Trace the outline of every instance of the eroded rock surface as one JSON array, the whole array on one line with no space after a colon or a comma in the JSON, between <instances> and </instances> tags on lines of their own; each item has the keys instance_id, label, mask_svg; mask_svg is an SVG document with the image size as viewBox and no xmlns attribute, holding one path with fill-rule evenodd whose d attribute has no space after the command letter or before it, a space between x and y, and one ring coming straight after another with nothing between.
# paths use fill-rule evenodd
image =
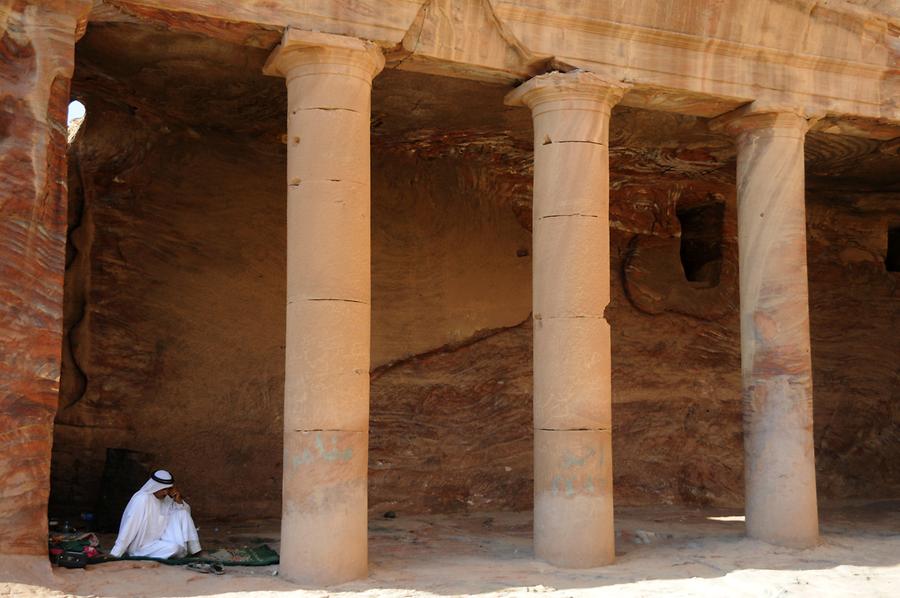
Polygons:
<instances>
[{"instance_id":1,"label":"eroded rock surface","mask_svg":"<svg viewBox=\"0 0 900 598\"><path fill-rule=\"evenodd\" d=\"M826 497L895 496L900 492L900 461L898 457L900 430L900 338L900 273L886 271L887 231L900 223L900 193L845 193L828 189L807 193L807 232L810 296L810 322L813 370L814 433L819 493Z\"/></svg>"},{"instance_id":2,"label":"eroded rock surface","mask_svg":"<svg viewBox=\"0 0 900 598\"><path fill-rule=\"evenodd\" d=\"M59 0L33 5L26 2L7 2L0 10L0 347L0 553L45 554L52 422L58 396L63 302L62 283L65 260L66 210L66 114L77 24L89 8L87 1Z\"/></svg>"}]
</instances>

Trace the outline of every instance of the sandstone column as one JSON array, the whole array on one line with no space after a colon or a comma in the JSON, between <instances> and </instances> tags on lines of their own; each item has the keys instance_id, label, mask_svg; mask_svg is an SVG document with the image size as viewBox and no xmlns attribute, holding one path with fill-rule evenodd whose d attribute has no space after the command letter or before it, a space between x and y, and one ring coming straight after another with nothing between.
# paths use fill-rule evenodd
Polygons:
<instances>
[{"instance_id":1,"label":"sandstone column","mask_svg":"<svg viewBox=\"0 0 900 598\"><path fill-rule=\"evenodd\" d=\"M327 585L367 576L367 481L370 339L370 104L372 79L382 68L385 60L376 45L358 39L289 29L264 69L267 73L286 77L288 90L287 175L287 309L281 574L294 581Z\"/></svg>"},{"instance_id":2,"label":"sandstone column","mask_svg":"<svg viewBox=\"0 0 900 598\"><path fill-rule=\"evenodd\" d=\"M607 81L589 72L555 73L537 76L510 93L505 101L511 105L526 105L532 110L534 126L533 281L534 351L534 503L534 542L536 556L562 567L585 568L612 563L615 555L614 544L611 443L610 328L604 316L610 293L608 202L609 189L608 128L611 107L623 96L625 85Z\"/></svg>"},{"instance_id":3,"label":"sandstone column","mask_svg":"<svg viewBox=\"0 0 900 598\"><path fill-rule=\"evenodd\" d=\"M47 507L54 416L57 408L62 338L63 284L65 264L67 192L66 188L67 112L70 82L74 65L74 45L92 3L88 0L47 0L40 2L22 2L5 7L0 24L0 44L3 48L0 63L0 448L0 553L47 556Z\"/></svg>"},{"instance_id":4,"label":"sandstone column","mask_svg":"<svg viewBox=\"0 0 900 598\"><path fill-rule=\"evenodd\" d=\"M737 162L740 298L744 426L746 526L749 536L775 544L794 547L808 547L817 544L818 528L813 439L812 383L809 329L804 174L804 138L809 124L798 112L743 110L713 122L736 136Z\"/></svg>"}]
</instances>

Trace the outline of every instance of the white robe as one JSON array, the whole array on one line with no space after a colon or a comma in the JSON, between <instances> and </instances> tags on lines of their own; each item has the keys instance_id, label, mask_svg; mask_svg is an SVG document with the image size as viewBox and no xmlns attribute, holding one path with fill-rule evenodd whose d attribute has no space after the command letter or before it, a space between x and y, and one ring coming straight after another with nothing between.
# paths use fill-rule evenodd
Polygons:
<instances>
[{"instance_id":1,"label":"white robe","mask_svg":"<svg viewBox=\"0 0 900 598\"><path fill-rule=\"evenodd\" d=\"M162 500L156 498L152 493L171 486L171 484L162 484L151 479L137 492L133 495L125 509L116 542L110 554L117 558L125 555L158 558L178 558L198 552L201 548L197 531L190 514L190 507L186 502L178 503L166 495Z\"/></svg>"}]
</instances>

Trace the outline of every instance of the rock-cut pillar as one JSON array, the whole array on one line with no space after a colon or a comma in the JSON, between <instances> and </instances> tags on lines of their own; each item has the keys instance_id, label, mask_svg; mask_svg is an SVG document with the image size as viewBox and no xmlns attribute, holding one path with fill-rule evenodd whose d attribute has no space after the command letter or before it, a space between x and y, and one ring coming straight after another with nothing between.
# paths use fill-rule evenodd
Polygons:
<instances>
[{"instance_id":1,"label":"rock-cut pillar","mask_svg":"<svg viewBox=\"0 0 900 598\"><path fill-rule=\"evenodd\" d=\"M508 105L526 105L532 110L534 129L533 269L534 364L534 543L536 556L558 566L574 568L594 567L611 563L615 557L612 495L610 327L604 316L610 293L608 200L609 196L608 128L611 108L622 96L626 87L586 72L552 73L533 78L506 96Z\"/></svg>"},{"instance_id":2,"label":"rock-cut pillar","mask_svg":"<svg viewBox=\"0 0 900 598\"><path fill-rule=\"evenodd\" d=\"M76 41L92 4L89 0L47 0L39 3L7 3L0 20L0 193L0 554L41 555L46 563L47 519L53 422L58 402L62 343L63 285L65 265L67 192L66 188L67 112Z\"/></svg>"},{"instance_id":3,"label":"rock-cut pillar","mask_svg":"<svg viewBox=\"0 0 900 598\"><path fill-rule=\"evenodd\" d=\"M818 541L818 527L813 436L812 377L809 329L804 170L804 139L809 124L800 114L788 111L760 112L745 110L721 117L715 124L736 135L741 335L745 464L746 527L749 536L771 543L792 547L810 547Z\"/></svg>"},{"instance_id":4,"label":"rock-cut pillar","mask_svg":"<svg viewBox=\"0 0 900 598\"><path fill-rule=\"evenodd\" d=\"M265 72L286 77L288 96L287 152L287 284L283 486L280 573L285 577L299 582L328 585L367 576L367 481L370 341L370 109L372 79L383 68L384 58L376 45L358 39L289 29L266 65Z\"/></svg>"}]
</instances>

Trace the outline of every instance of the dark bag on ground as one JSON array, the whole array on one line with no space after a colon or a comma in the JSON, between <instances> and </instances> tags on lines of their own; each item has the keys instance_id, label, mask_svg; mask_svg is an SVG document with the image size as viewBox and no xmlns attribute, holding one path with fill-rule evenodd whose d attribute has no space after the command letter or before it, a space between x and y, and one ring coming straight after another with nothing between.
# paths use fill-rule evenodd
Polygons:
<instances>
[{"instance_id":1,"label":"dark bag on ground","mask_svg":"<svg viewBox=\"0 0 900 598\"><path fill-rule=\"evenodd\" d=\"M56 556L56 564L63 567L71 569L76 568L84 568L88 561L87 556L84 552L66 551L61 554Z\"/></svg>"}]
</instances>

